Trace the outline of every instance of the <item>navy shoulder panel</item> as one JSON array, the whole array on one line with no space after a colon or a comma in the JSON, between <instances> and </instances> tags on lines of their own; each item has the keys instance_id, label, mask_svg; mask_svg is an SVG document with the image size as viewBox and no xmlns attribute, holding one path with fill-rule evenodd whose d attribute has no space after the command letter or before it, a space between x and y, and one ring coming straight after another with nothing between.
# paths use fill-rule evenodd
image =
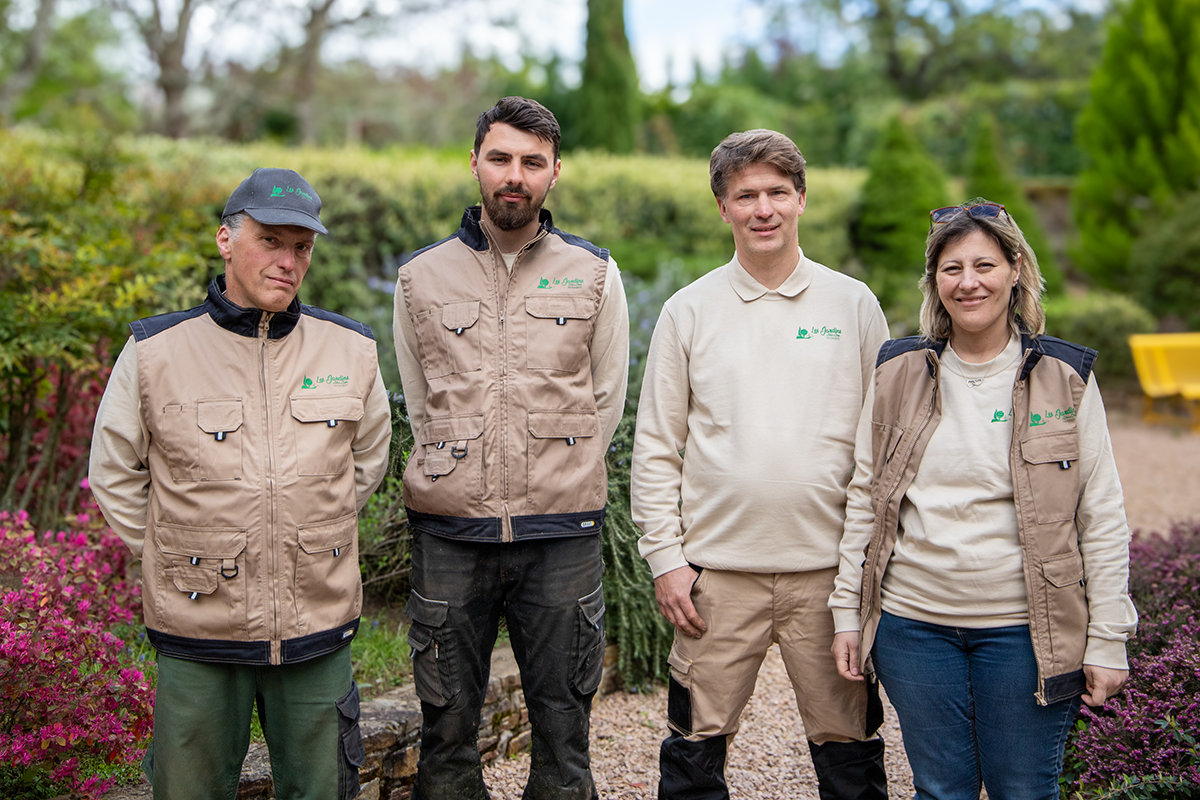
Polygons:
<instances>
[{"instance_id":1,"label":"navy shoulder panel","mask_svg":"<svg viewBox=\"0 0 1200 800\"><path fill-rule=\"evenodd\" d=\"M898 339L888 340L881 347L877 357L876 368L896 357L910 352L929 349L936 344L921 336L911 336Z\"/></svg>"},{"instance_id":2,"label":"navy shoulder panel","mask_svg":"<svg viewBox=\"0 0 1200 800\"><path fill-rule=\"evenodd\" d=\"M415 258L432 249L454 240L460 238L460 232L456 232L456 233L443 239L419 249L411 254L408 260Z\"/></svg>"},{"instance_id":3,"label":"navy shoulder panel","mask_svg":"<svg viewBox=\"0 0 1200 800\"><path fill-rule=\"evenodd\" d=\"M301 304L301 314L336 324L349 330L356 332L373 341L374 337L370 326L347 317L321 308Z\"/></svg>"},{"instance_id":4,"label":"navy shoulder panel","mask_svg":"<svg viewBox=\"0 0 1200 800\"><path fill-rule=\"evenodd\" d=\"M551 232L559 237L565 242L570 245L580 247L586 250L597 257L607 262L610 255L608 248L601 248L586 240L581 237L568 233L556 228L552 228Z\"/></svg>"},{"instance_id":5,"label":"navy shoulder panel","mask_svg":"<svg viewBox=\"0 0 1200 800\"><path fill-rule=\"evenodd\" d=\"M206 303L187 310L167 313L134 321L129 326L135 340L140 342L169 329L183 322L203 315L207 313Z\"/></svg>"},{"instance_id":6,"label":"navy shoulder panel","mask_svg":"<svg viewBox=\"0 0 1200 800\"><path fill-rule=\"evenodd\" d=\"M1067 364L1073 368L1085 383L1088 381L1098 354L1096 350L1080 345L1050 336L1043 335L1037 337L1044 355L1054 358Z\"/></svg>"}]
</instances>

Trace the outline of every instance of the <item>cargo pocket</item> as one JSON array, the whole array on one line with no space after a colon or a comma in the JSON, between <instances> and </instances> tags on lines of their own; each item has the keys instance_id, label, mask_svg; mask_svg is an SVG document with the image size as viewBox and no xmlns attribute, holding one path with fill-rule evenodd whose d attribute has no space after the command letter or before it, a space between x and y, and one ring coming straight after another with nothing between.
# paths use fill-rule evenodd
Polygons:
<instances>
[{"instance_id":1,"label":"cargo pocket","mask_svg":"<svg viewBox=\"0 0 1200 800\"><path fill-rule=\"evenodd\" d=\"M154 442L163 454L173 481L179 482L241 480L242 476L242 400L238 398L213 398L200 400L193 404L168 404L163 407L152 432Z\"/></svg>"},{"instance_id":2,"label":"cargo pocket","mask_svg":"<svg viewBox=\"0 0 1200 800\"><path fill-rule=\"evenodd\" d=\"M462 516L463 505L480 502L483 492L483 469L482 434L485 420L482 414L428 418L422 425L414 451L404 475L405 492L410 505L426 513Z\"/></svg>"},{"instance_id":3,"label":"cargo pocket","mask_svg":"<svg viewBox=\"0 0 1200 800\"><path fill-rule=\"evenodd\" d=\"M481 336L478 323L480 299L446 302L443 306L414 314L414 321L422 367L427 380L454 374L480 370L482 366Z\"/></svg>"},{"instance_id":4,"label":"cargo pocket","mask_svg":"<svg viewBox=\"0 0 1200 800\"><path fill-rule=\"evenodd\" d=\"M194 638L231 639L246 634L246 582L244 558L247 536L246 529L186 527L160 523L154 527L155 556L161 563L161 569L154 570L156 583L155 604L159 615L171 630L185 631Z\"/></svg>"},{"instance_id":5,"label":"cargo pocket","mask_svg":"<svg viewBox=\"0 0 1200 800\"><path fill-rule=\"evenodd\" d=\"M359 792L359 770L365 762L365 753L359 721L360 715L360 698L357 684L352 681L351 691L335 703L338 714L338 800L352 800Z\"/></svg>"},{"instance_id":6,"label":"cargo pocket","mask_svg":"<svg viewBox=\"0 0 1200 800\"><path fill-rule=\"evenodd\" d=\"M588 364L590 352L588 347L591 336L591 318L595 314L596 304L591 297L566 295L540 294L526 297L526 348L527 364L530 369L575 372Z\"/></svg>"},{"instance_id":7,"label":"cargo pocket","mask_svg":"<svg viewBox=\"0 0 1200 800\"><path fill-rule=\"evenodd\" d=\"M454 676L453 653L440 637L449 612L448 602L428 600L412 590L404 613L412 620L408 634L408 641L412 649L411 660L413 665L415 689L419 699L437 707L445 707L457 694L457 685Z\"/></svg>"},{"instance_id":8,"label":"cargo pocket","mask_svg":"<svg viewBox=\"0 0 1200 800\"><path fill-rule=\"evenodd\" d=\"M304 476L342 475L352 464L351 444L364 411L362 398L358 395L337 395L333 396L292 396L290 400L294 428L298 475Z\"/></svg>"},{"instance_id":9,"label":"cargo pocket","mask_svg":"<svg viewBox=\"0 0 1200 800\"><path fill-rule=\"evenodd\" d=\"M297 532L299 548L296 560L295 587L296 604L301 633L328 630L347 621L347 608L358 602L360 573L357 555L357 515L352 513L334 520L300 525ZM354 607L351 618L358 616L362 607Z\"/></svg>"},{"instance_id":10,"label":"cargo pocket","mask_svg":"<svg viewBox=\"0 0 1200 800\"><path fill-rule=\"evenodd\" d=\"M1074 550L1067 553L1042 559L1041 568L1044 579L1045 600L1052 659L1057 669L1080 669L1087 641L1085 627L1079 624L1079 620L1086 620L1088 615L1083 563L1080 551ZM1076 632L1074 636L1070 635L1071 630ZM1030 613L1036 613L1031 607Z\"/></svg>"},{"instance_id":11,"label":"cargo pocket","mask_svg":"<svg viewBox=\"0 0 1200 800\"><path fill-rule=\"evenodd\" d=\"M583 695L590 695L598 689L602 676L606 638L603 624L605 608L602 584L593 592L578 600L578 608L574 659L575 669L572 682L577 692Z\"/></svg>"},{"instance_id":12,"label":"cargo pocket","mask_svg":"<svg viewBox=\"0 0 1200 800\"><path fill-rule=\"evenodd\" d=\"M528 414L527 468L528 472L527 514L541 514L598 509L605 506L606 492L603 483L603 471L598 467L603 462L597 413L589 411L530 410Z\"/></svg>"},{"instance_id":13,"label":"cargo pocket","mask_svg":"<svg viewBox=\"0 0 1200 800\"><path fill-rule=\"evenodd\" d=\"M1078 435L1075 430L1021 440L1021 453L1026 462L1031 485L1036 518L1040 524L1070 520L1074 518L1078 507L1080 484L1078 467L1079 451Z\"/></svg>"},{"instance_id":14,"label":"cargo pocket","mask_svg":"<svg viewBox=\"0 0 1200 800\"><path fill-rule=\"evenodd\" d=\"M680 655L676 646L673 646L667 658L670 670L668 692L668 726L684 736L691 736L694 730L690 686L690 670L693 663Z\"/></svg>"}]
</instances>

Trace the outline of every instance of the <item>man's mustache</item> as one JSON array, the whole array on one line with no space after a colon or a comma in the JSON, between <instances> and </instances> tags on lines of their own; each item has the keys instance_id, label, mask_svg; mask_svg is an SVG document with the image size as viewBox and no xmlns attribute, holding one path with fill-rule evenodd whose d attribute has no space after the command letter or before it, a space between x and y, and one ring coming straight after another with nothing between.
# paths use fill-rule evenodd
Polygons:
<instances>
[{"instance_id":1,"label":"man's mustache","mask_svg":"<svg viewBox=\"0 0 1200 800\"><path fill-rule=\"evenodd\" d=\"M497 190L494 194L495 197L499 197L502 195L519 195L525 198L531 198L532 196L530 192L523 187L515 186L505 186Z\"/></svg>"}]
</instances>

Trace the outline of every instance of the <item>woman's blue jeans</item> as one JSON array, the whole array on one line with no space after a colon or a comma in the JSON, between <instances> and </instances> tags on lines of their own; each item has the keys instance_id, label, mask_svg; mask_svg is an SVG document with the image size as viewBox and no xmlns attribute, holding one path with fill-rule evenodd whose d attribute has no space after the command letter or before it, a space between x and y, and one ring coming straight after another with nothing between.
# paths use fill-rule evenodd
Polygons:
<instances>
[{"instance_id":1,"label":"woman's blue jeans","mask_svg":"<svg viewBox=\"0 0 1200 800\"><path fill-rule=\"evenodd\" d=\"M1028 626L970 629L930 624L883 613L872 652L876 672L897 713L918 800L978 800L982 781L991 800L1057 800L1065 742L1080 705L1078 697L1043 707L1036 702L1037 672Z\"/></svg>"}]
</instances>

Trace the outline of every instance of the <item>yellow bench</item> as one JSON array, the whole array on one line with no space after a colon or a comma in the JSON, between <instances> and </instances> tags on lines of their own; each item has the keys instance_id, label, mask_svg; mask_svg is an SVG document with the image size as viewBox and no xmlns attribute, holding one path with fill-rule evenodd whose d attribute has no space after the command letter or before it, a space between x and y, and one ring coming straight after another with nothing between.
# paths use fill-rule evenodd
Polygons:
<instances>
[{"instance_id":1,"label":"yellow bench","mask_svg":"<svg viewBox=\"0 0 1200 800\"><path fill-rule=\"evenodd\" d=\"M1133 358L1144 396L1143 417L1149 421L1155 420L1154 401L1161 399L1180 398L1191 407L1193 430L1200 431L1200 332L1167 334L1136 334L1128 337Z\"/></svg>"}]
</instances>

